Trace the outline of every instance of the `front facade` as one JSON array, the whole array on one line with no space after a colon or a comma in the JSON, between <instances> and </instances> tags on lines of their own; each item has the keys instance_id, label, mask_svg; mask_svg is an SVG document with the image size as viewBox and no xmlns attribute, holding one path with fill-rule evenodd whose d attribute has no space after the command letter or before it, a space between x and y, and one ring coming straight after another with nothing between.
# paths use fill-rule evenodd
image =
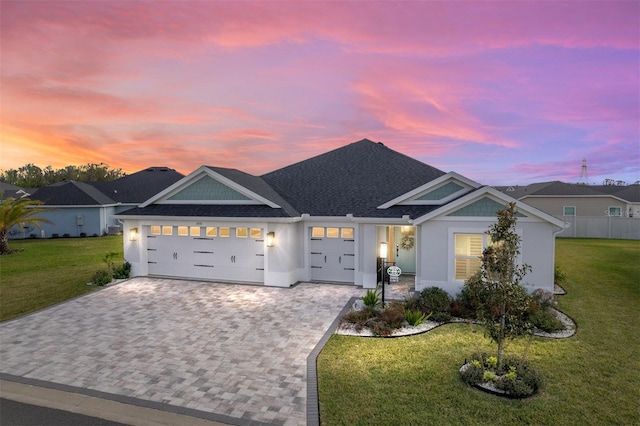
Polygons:
<instances>
[{"instance_id":1,"label":"front facade","mask_svg":"<svg viewBox=\"0 0 640 426\"><path fill-rule=\"evenodd\" d=\"M380 143L363 140L258 177L232 169L203 166L138 206L114 216L124 223L124 251L134 276L157 276L204 280L241 282L286 287L302 281L346 283L371 288L376 288L381 264L399 266L404 274L415 277L416 290L437 285L453 294L460 289L465 279L479 268L478 256L487 243L485 232L496 219L496 212L515 200L491 188L480 185L454 172L446 173L390 149ZM519 204L518 230L523 240L521 261L532 266L533 272L526 277L526 286L553 291L554 250L555 234L564 227L561 221L524 204Z\"/></svg>"}]
</instances>

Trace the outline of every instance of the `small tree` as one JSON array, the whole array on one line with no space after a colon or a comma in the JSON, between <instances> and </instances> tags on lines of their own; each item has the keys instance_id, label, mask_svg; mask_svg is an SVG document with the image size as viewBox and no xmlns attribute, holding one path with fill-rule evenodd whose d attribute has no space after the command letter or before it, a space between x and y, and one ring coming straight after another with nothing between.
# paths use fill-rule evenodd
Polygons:
<instances>
[{"instance_id":1,"label":"small tree","mask_svg":"<svg viewBox=\"0 0 640 426\"><path fill-rule=\"evenodd\" d=\"M497 352L498 368L502 366L503 350L507 339L512 339L526 334L531 330L531 326L527 319L526 313L529 305L529 296L527 292L520 284L524 277L531 269L527 264L517 265L516 261L520 251L520 238L515 231L515 227L517 219L515 203L510 203L508 208L497 212L497 222L489 227L487 233L491 239L491 243L483 250L481 258L482 265L480 271L470 279L472 285L481 289L482 299L478 314L489 336L498 346Z\"/></svg>"},{"instance_id":2,"label":"small tree","mask_svg":"<svg viewBox=\"0 0 640 426\"><path fill-rule=\"evenodd\" d=\"M36 206L42 205L42 201L32 200L28 198L21 198L15 199L10 197L2 201L0 208L0 255L9 254L13 252L9 249L8 242L8 233L11 228L15 226L34 225L38 228L40 223L51 223L47 219L36 216L45 210Z\"/></svg>"}]
</instances>

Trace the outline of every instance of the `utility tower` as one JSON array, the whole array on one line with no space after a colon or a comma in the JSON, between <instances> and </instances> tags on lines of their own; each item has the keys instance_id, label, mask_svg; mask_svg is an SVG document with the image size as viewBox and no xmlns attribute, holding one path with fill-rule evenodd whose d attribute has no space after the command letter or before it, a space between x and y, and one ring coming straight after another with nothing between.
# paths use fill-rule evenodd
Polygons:
<instances>
[{"instance_id":1,"label":"utility tower","mask_svg":"<svg viewBox=\"0 0 640 426\"><path fill-rule=\"evenodd\" d=\"M580 178L580 183L583 184L588 185L588 177L587 166L587 162L586 158L583 158L582 162Z\"/></svg>"}]
</instances>

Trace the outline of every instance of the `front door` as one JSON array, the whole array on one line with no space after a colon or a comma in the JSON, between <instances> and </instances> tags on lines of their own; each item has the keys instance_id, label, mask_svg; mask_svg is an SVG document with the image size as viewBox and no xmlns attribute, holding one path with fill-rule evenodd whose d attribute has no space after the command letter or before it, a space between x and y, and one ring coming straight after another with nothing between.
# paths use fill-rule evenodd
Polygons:
<instances>
[{"instance_id":1,"label":"front door","mask_svg":"<svg viewBox=\"0 0 640 426\"><path fill-rule=\"evenodd\" d=\"M395 226L393 229L394 253L393 253L395 265L401 267L402 273L415 274L416 272L416 242L415 227L411 226Z\"/></svg>"}]
</instances>

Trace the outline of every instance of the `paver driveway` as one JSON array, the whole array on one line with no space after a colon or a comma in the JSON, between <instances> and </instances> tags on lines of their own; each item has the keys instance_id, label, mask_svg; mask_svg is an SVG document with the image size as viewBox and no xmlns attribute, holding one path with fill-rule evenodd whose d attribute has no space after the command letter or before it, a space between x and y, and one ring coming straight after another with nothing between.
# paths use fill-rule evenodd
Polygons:
<instances>
[{"instance_id":1,"label":"paver driveway","mask_svg":"<svg viewBox=\"0 0 640 426\"><path fill-rule=\"evenodd\" d=\"M291 289L144 278L136 278L23 318L0 325L0 372L18 376L57 383L243 419L276 424L297 425L306 423L306 358L322 337L350 297L363 295L363 290L352 286L303 283Z\"/></svg>"}]
</instances>

